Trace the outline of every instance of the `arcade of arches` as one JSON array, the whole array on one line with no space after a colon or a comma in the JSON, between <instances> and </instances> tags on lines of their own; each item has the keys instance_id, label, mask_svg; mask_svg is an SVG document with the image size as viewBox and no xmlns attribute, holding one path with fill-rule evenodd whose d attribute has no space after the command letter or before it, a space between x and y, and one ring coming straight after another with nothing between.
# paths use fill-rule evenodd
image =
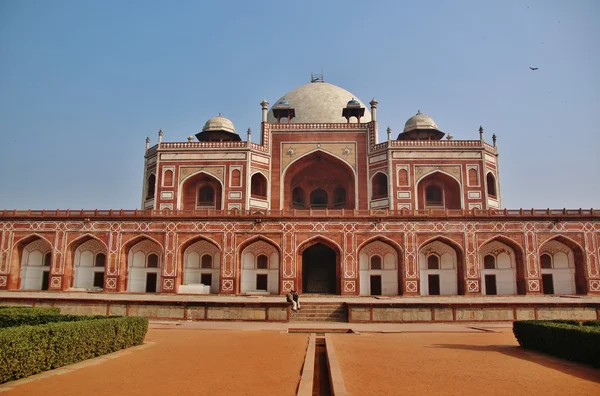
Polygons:
<instances>
[{"instance_id":1,"label":"arcade of arches","mask_svg":"<svg viewBox=\"0 0 600 396\"><path fill-rule=\"evenodd\" d=\"M526 267L523 250L514 240L502 237L495 237L479 245L476 266L466 271L467 262L461 246L446 237L438 237L422 242L417 250L417 267L406 265L404 251L394 240L378 237L358 247L356 267L358 288L352 293L344 292L344 273L347 269L338 245L319 237L303 243L297 249L297 288L301 293L324 294L397 295L457 295L473 293L488 295L507 295L528 294L526 274L533 270ZM538 264L539 294L587 294L588 290L585 269L585 254L578 244L565 237L557 236L539 245ZM260 237L241 244L236 262L237 284L235 293L254 293L283 294L284 271L281 250L276 242ZM165 253L161 243L148 237L141 236L131 239L123 245L119 262L119 291L149 293L165 291L162 279L166 276ZM181 288L198 287L205 293L224 293L221 278L228 275L223 264L224 252L218 244L197 236L181 246L177 260L180 275L177 281ZM75 240L68 246L64 268L68 286L62 289L89 290L106 288L108 250L106 243L89 235ZM55 269L52 244L40 236L30 236L17 243L12 258L18 288L22 290L46 290L51 288L50 278ZM481 287L479 291L469 290L472 279L479 280Z\"/></svg>"}]
</instances>

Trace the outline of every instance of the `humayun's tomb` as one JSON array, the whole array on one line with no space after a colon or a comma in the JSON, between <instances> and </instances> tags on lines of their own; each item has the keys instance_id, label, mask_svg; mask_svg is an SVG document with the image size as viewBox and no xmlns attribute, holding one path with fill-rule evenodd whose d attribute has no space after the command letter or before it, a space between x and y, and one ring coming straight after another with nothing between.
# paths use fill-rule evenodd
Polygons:
<instances>
[{"instance_id":1,"label":"humayun's tomb","mask_svg":"<svg viewBox=\"0 0 600 396\"><path fill-rule=\"evenodd\" d=\"M409 302L408 296L515 296L556 295L584 297L600 293L600 211L591 209L503 209L496 135L486 143L483 129L474 126L473 140L455 140L421 111L409 118L398 135L387 129L387 141L378 142L377 101L373 98L368 106L346 90L318 79L290 91L272 104L263 100L259 144L252 142L250 128L242 139L231 121L220 114L206 121L201 131L183 141L167 142L160 130L155 146L146 140L141 210L0 210L0 291L0 297L16 299L26 291L60 292L59 296L94 294L98 300L110 295L127 296L136 293L156 297L209 295L218 300L229 295L260 296L281 295L294 288L303 295L376 296Z\"/></svg>"}]
</instances>

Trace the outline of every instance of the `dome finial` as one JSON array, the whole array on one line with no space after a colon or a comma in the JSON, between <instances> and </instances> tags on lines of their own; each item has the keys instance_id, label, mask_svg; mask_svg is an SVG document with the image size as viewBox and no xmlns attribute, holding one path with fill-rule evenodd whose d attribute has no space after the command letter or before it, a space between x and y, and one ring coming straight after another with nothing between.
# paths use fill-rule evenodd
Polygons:
<instances>
[{"instance_id":1,"label":"dome finial","mask_svg":"<svg viewBox=\"0 0 600 396\"><path fill-rule=\"evenodd\" d=\"M420 114L421 114L420 108L419 110L418 108L417 115Z\"/></svg>"}]
</instances>

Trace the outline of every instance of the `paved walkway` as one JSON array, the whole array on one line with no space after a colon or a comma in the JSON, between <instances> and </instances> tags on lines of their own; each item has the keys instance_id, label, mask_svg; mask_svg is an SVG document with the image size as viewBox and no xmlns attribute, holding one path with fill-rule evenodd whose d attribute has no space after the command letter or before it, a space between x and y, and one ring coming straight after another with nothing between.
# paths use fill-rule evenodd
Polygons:
<instances>
[{"instance_id":1,"label":"paved walkway","mask_svg":"<svg viewBox=\"0 0 600 396\"><path fill-rule=\"evenodd\" d=\"M600 394L600 370L535 353L518 348L509 323L405 324L292 323L151 321L145 345L2 385L0 391L8 395L74 395L97 396L129 395L133 396L170 395L295 395L299 382L309 334L288 334L287 330L304 329L351 329L360 334L332 334L333 346L338 358L340 374L350 395L396 395L400 394L464 396L525 394L554 396Z\"/></svg>"},{"instance_id":2,"label":"paved walkway","mask_svg":"<svg viewBox=\"0 0 600 396\"><path fill-rule=\"evenodd\" d=\"M271 331L286 332L290 331L345 330L351 330L356 333L392 333L433 332L442 333L473 332L477 333L499 329L512 329L512 323L506 322L485 322L463 323L458 324L450 323L343 323L321 322L290 322L286 323L274 322L247 322L225 321L163 321L157 320L150 322L150 327L155 329L208 330L232 330L255 331Z\"/></svg>"}]
</instances>

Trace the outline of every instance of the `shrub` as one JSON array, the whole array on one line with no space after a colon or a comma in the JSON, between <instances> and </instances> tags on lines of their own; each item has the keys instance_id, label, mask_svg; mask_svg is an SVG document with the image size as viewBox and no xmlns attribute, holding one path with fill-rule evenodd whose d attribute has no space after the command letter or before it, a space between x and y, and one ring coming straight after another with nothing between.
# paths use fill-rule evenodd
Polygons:
<instances>
[{"instance_id":1,"label":"shrub","mask_svg":"<svg viewBox=\"0 0 600 396\"><path fill-rule=\"evenodd\" d=\"M85 316L71 315L49 314L30 315L30 314L23 315L19 313L15 314L4 314L4 311L0 311L0 328L13 327L18 326L29 325L33 326L38 325L56 322L66 322L96 319L103 319L107 316Z\"/></svg>"},{"instance_id":2,"label":"shrub","mask_svg":"<svg viewBox=\"0 0 600 396\"><path fill-rule=\"evenodd\" d=\"M22 326L0 329L0 383L26 377L34 374L105 354L129 347L142 344L148 328L148 319L139 317L104 317L71 322L59 322L33 326Z\"/></svg>"},{"instance_id":3,"label":"shrub","mask_svg":"<svg viewBox=\"0 0 600 396\"><path fill-rule=\"evenodd\" d=\"M2 306L0 309L0 314L5 315L13 314L26 315L52 314L60 314L60 308L44 307L29 307L7 306Z\"/></svg>"},{"instance_id":4,"label":"shrub","mask_svg":"<svg viewBox=\"0 0 600 396\"><path fill-rule=\"evenodd\" d=\"M600 367L600 328L592 326L579 326L579 323L575 324L565 323L565 321L515 321L513 324L513 331L517 340L522 347L553 355L559 357L570 360L583 363L590 364L596 367Z\"/></svg>"},{"instance_id":5,"label":"shrub","mask_svg":"<svg viewBox=\"0 0 600 396\"><path fill-rule=\"evenodd\" d=\"M600 327L600 320L591 320L583 322L583 326L587 326Z\"/></svg>"}]
</instances>

